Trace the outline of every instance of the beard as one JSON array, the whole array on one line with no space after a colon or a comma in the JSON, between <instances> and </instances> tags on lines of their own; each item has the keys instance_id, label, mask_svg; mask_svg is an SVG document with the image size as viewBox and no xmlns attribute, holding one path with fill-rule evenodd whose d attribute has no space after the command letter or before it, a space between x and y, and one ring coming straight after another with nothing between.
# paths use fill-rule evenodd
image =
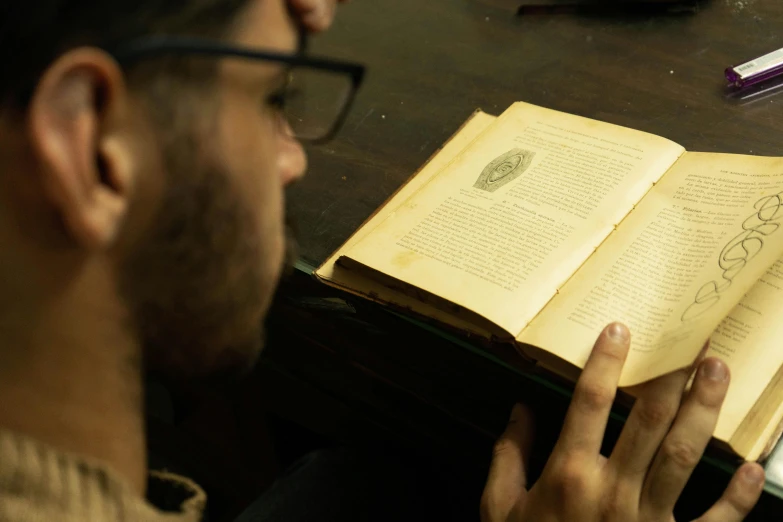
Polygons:
<instances>
[{"instance_id":1,"label":"beard","mask_svg":"<svg viewBox=\"0 0 783 522\"><path fill-rule=\"evenodd\" d=\"M167 147L167 186L159 212L153 223L151 233L139 243L121 269L121 289L144 347L145 366L148 371L181 388L220 388L236 382L253 367L263 347L263 320L278 280L269 277L263 265L268 263L255 215L216 161L204 160L193 137ZM293 227L287 226L286 265L293 265L296 249L292 236Z\"/></svg>"}]
</instances>

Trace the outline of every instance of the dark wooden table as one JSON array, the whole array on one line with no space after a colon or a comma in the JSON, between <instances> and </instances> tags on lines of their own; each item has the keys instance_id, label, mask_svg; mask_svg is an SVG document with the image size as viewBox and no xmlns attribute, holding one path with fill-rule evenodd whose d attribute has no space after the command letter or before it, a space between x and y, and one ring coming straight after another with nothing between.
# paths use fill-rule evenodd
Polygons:
<instances>
[{"instance_id":1,"label":"dark wooden table","mask_svg":"<svg viewBox=\"0 0 783 522\"><path fill-rule=\"evenodd\" d=\"M282 287L270 324L270 345L258 375L272 395L266 402L316 430L339 434L348 440L387 436L460 457L481 466L512 402L521 398L541 404L554 421L547 437L552 441L567 400L545 385L522 378L510 359L450 340L368 303L357 301L314 282L305 272L320 264L478 108L497 114L518 100L655 133L678 142L690 150L783 156L783 99L775 90L742 99L729 93L722 73L726 67L783 47L783 3L757 0L703 0L697 14L594 13L515 16L514 4L505 0L356 0L341 9L333 30L313 42L313 52L366 63L369 68L368 80L342 133L333 143L310 150L310 171L305 180L291 191L291 211L298 224L303 269ZM705 498L725 486L726 473Z\"/></svg>"}]
</instances>

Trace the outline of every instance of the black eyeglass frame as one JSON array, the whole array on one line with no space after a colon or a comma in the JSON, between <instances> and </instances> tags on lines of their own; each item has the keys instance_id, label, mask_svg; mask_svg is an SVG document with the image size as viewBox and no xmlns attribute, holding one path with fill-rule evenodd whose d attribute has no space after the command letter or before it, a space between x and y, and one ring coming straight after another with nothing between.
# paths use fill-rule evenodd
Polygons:
<instances>
[{"instance_id":1,"label":"black eyeglass frame","mask_svg":"<svg viewBox=\"0 0 783 522\"><path fill-rule=\"evenodd\" d=\"M260 61L269 61L283 64L293 67L302 67L342 74L350 79L351 90L340 112L329 130L321 137L313 139L300 139L311 144L320 144L331 140L341 129L353 105L357 93L364 79L366 68L362 64L306 55L302 50L292 53L285 53L239 47L215 40L191 37L165 36L150 36L137 39L107 50L119 64L128 64L149 57L165 54L207 56L222 58L236 58Z\"/></svg>"}]
</instances>

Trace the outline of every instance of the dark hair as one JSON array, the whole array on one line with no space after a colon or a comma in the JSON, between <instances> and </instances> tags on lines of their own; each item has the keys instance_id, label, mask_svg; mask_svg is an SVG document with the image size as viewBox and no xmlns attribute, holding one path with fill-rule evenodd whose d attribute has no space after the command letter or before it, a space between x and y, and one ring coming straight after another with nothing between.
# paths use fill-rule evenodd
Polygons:
<instances>
[{"instance_id":1,"label":"dark hair","mask_svg":"<svg viewBox=\"0 0 783 522\"><path fill-rule=\"evenodd\" d=\"M61 54L79 46L95 46L108 49L118 44L144 35L169 34L220 37L230 30L236 17L249 0L0 0L0 106L25 107L42 73Z\"/></svg>"}]
</instances>

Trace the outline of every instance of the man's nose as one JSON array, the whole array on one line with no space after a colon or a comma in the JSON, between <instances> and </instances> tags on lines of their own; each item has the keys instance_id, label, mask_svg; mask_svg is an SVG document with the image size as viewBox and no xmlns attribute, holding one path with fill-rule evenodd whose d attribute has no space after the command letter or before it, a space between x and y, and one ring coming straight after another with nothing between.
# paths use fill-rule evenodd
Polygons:
<instances>
[{"instance_id":1,"label":"man's nose","mask_svg":"<svg viewBox=\"0 0 783 522\"><path fill-rule=\"evenodd\" d=\"M283 135L280 139L280 152L279 156L278 167L282 180L283 185L287 186L295 182L303 177L307 168L307 158L304 150L301 144L293 138Z\"/></svg>"}]
</instances>

